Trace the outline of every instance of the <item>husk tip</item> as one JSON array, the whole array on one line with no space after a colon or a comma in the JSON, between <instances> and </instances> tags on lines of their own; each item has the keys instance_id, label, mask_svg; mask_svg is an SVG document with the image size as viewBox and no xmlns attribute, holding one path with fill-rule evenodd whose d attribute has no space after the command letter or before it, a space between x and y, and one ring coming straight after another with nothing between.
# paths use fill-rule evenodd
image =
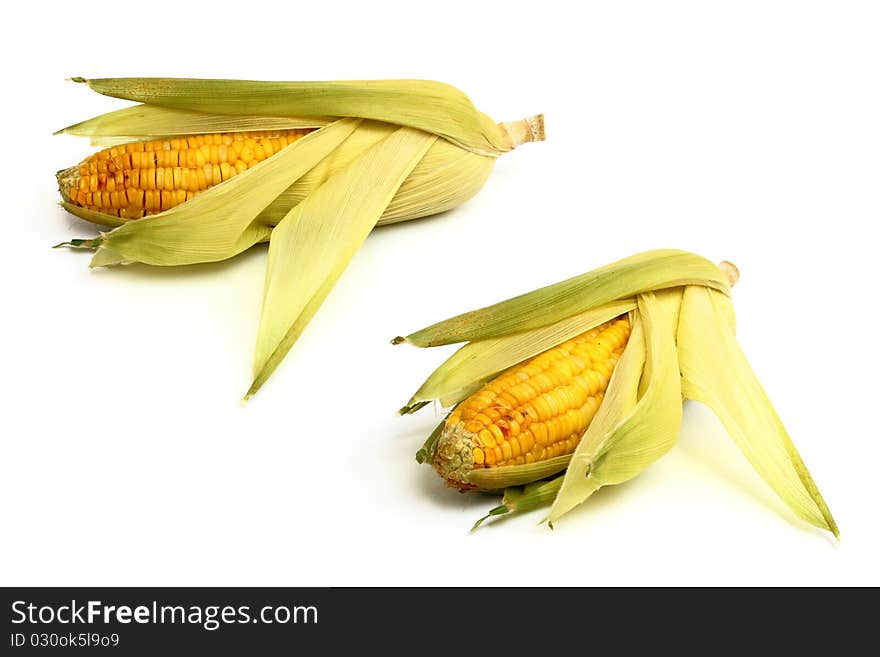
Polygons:
<instances>
[{"instance_id":1,"label":"husk tip","mask_svg":"<svg viewBox=\"0 0 880 657\"><path fill-rule=\"evenodd\" d=\"M738 267L730 261L725 260L718 263L718 267L721 271L727 281L729 287L731 288L735 286L740 277L740 273Z\"/></svg>"},{"instance_id":2,"label":"husk tip","mask_svg":"<svg viewBox=\"0 0 880 657\"><path fill-rule=\"evenodd\" d=\"M407 404L398 410L398 415L406 415L411 414L421 409L426 405L431 402L426 400L418 401L414 400L416 399L411 399Z\"/></svg>"},{"instance_id":3,"label":"husk tip","mask_svg":"<svg viewBox=\"0 0 880 657\"><path fill-rule=\"evenodd\" d=\"M244 395L241 400L242 403L247 403L260 389L265 379L259 376L255 377L250 386Z\"/></svg>"},{"instance_id":4,"label":"husk tip","mask_svg":"<svg viewBox=\"0 0 880 657\"><path fill-rule=\"evenodd\" d=\"M840 533L835 521L832 518L828 527L829 530L833 535L838 545L840 544Z\"/></svg>"},{"instance_id":5,"label":"husk tip","mask_svg":"<svg viewBox=\"0 0 880 657\"><path fill-rule=\"evenodd\" d=\"M63 247L67 247L93 250L99 247L101 243L101 238L87 239L75 238L68 241L59 243L51 247L51 248L55 249Z\"/></svg>"},{"instance_id":6,"label":"husk tip","mask_svg":"<svg viewBox=\"0 0 880 657\"><path fill-rule=\"evenodd\" d=\"M389 342L393 345L398 345L407 342L407 338L402 336L397 336Z\"/></svg>"},{"instance_id":7,"label":"husk tip","mask_svg":"<svg viewBox=\"0 0 880 657\"><path fill-rule=\"evenodd\" d=\"M489 511L486 515L478 519L474 524L470 530L470 532L473 532L480 527L483 522L491 517L505 514L510 512L512 510L504 504L502 505L495 507Z\"/></svg>"}]
</instances>

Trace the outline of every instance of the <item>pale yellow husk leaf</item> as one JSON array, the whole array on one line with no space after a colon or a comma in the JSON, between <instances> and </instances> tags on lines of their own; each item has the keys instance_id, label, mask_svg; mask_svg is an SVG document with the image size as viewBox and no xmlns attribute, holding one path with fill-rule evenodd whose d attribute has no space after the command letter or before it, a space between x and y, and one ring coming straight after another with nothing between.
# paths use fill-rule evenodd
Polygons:
<instances>
[{"instance_id":1,"label":"pale yellow husk leaf","mask_svg":"<svg viewBox=\"0 0 880 657\"><path fill-rule=\"evenodd\" d=\"M725 293L729 291L725 276L715 264L700 256L683 251L667 249L640 253L580 275L489 306L442 321L406 336L395 338L394 343L405 342L421 347L482 340L518 333L553 324L567 318L621 299L630 298L640 293L683 286L689 284L707 286Z\"/></svg>"},{"instance_id":2,"label":"pale yellow husk leaf","mask_svg":"<svg viewBox=\"0 0 880 657\"><path fill-rule=\"evenodd\" d=\"M377 223L382 225L414 219L452 209L472 197L482 188L493 168L496 158L478 155L462 149L447 141L438 138L401 186ZM400 126L372 121L363 121L355 133L316 166L300 178L268 206L260 216L260 222L274 226L297 204L324 182L346 166L368 148L394 132Z\"/></svg>"},{"instance_id":3,"label":"pale yellow husk leaf","mask_svg":"<svg viewBox=\"0 0 880 657\"><path fill-rule=\"evenodd\" d=\"M499 490L509 487L535 482L563 471L570 464L571 456L570 454L528 464L514 465L475 469L466 474L467 483L474 485L485 491Z\"/></svg>"},{"instance_id":4,"label":"pale yellow husk leaf","mask_svg":"<svg viewBox=\"0 0 880 657\"><path fill-rule=\"evenodd\" d=\"M468 97L456 88L444 83L427 80L389 80L293 82L167 78L113 78L95 79L73 78L101 94L167 108L213 114L285 116L303 117L316 116L355 117L380 121L417 128L440 136L464 148L483 155L496 156L515 147L506 131L476 109Z\"/></svg>"},{"instance_id":5,"label":"pale yellow husk leaf","mask_svg":"<svg viewBox=\"0 0 880 657\"><path fill-rule=\"evenodd\" d=\"M818 489L763 389L735 339L732 324L734 313L730 298L700 287L688 287L684 295L678 331L678 348L682 379L682 390L685 398L705 403L712 408L744 455L767 483L799 518L817 527L828 530L839 537L838 528Z\"/></svg>"},{"instance_id":6,"label":"pale yellow husk leaf","mask_svg":"<svg viewBox=\"0 0 880 657\"><path fill-rule=\"evenodd\" d=\"M319 128L334 121L332 117L283 117L210 114L141 104L103 114L59 130L54 134L65 134L90 138L91 143L106 146L129 141L188 135L249 131L280 130L303 128Z\"/></svg>"},{"instance_id":7,"label":"pale yellow husk leaf","mask_svg":"<svg viewBox=\"0 0 880 657\"><path fill-rule=\"evenodd\" d=\"M400 186L438 137L404 126L364 152L295 207L274 229L270 243L264 297L254 362L254 381L247 395L253 395L273 371L296 340L388 205Z\"/></svg>"}]
</instances>

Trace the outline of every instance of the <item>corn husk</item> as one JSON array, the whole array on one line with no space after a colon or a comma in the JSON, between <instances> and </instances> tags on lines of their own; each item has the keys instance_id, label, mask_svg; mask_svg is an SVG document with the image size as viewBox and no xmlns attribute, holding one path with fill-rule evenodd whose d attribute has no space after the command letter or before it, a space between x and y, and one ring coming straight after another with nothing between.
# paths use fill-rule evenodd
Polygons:
<instances>
[{"instance_id":1,"label":"corn husk","mask_svg":"<svg viewBox=\"0 0 880 657\"><path fill-rule=\"evenodd\" d=\"M505 489L503 495L501 504L491 509L487 514L476 521L470 531L475 531L484 522L488 519L503 515L530 511L551 504L557 497L565 476L561 475L547 480L533 482L523 486L512 486Z\"/></svg>"},{"instance_id":2,"label":"corn husk","mask_svg":"<svg viewBox=\"0 0 880 657\"><path fill-rule=\"evenodd\" d=\"M98 116L62 129L54 133L90 138L91 145L104 146L131 141L137 141L167 137L197 134L305 128L320 128L334 121L334 117L277 117L253 115L222 115L193 111L172 109L150 105L141 104Z\"/></svg>"},{"instance_id":3,"label":"corn husk","mask_svg":"<svg viewBox=\"0 0 880 657\"><path fill-rule=\"evenodd\" d=\"M468 97L456 88L443 83L426 80L380 80L358 81L296 82L163 78L120 78L88 79L77 77L73 81L84 83L97 93L159 107L212 114L284 117L332 116L371 119L419 129L442 137L467 150L490 156L496 156L515 147L504 129L476 109Z\"/></svg>"},{"instance_id":4,"label":"corn husk","mask_svg":"<svg viewBox=\"0 0 880 657\"><path fill-rule=\"evenodd\" d=\"M685 291L677 336L682 378L682 391L685 398L702 402L714 411L734 441L757 472L798 517L812 525L829 529L838 538L837 526L823 498L763 389L736 341L732 325L734 313L731 300L704 288L690 287Z\"/></svg>"},{"instance_id":5,"label":"corn husk","mask_svg":"<svg viewBox=\"0 0 880 657\"><path fill-rule=\"evenodd\" d=\"M337 175L331 178L302 202L295 206L273 231L270 244L263 305L254 363L254 380L247 396L254 394L270 375L299 336L403 182L438 137L418 130L402 126L390 136L366 151Z\"/></svg>"},{"instance_id":6,"label":"corn husk","mask_svg":"<svg viewBox=\"0 0 880 657\"><path fill-rule=\"evenodd\" d=\"M543 118L497 124L476 109L464 93L443 83L414 80L389 80L350 82L274 82L142 78L76 79L99 93L142 103L69 126L58 133L87 137L99 144L215 132L312 128L316 129L256 166L167 211L130 221L71 204L66 195L77 171L76 167L57 173L63 208L87 221L113 229L96 237L70 240L63 245L95 250L91 267L141 263L156 266L186 265L229 259L258 243L270 241L269 259L254 367L254 379L247 396L256 392L291 347L347 265L358 246L374 226L413 219L453 209L477 193L488 177L498 156L527 141L543 140Z\"/></svg>"},{"instance_id":7,"label":"corn husk","mask_svg":"<svg viewBox=\"0 0 880 657\"><path fill-rule=\"evenodd\" d=\"M484 308L453 317L402 337L394 338L394 343L406 342L421 347L485 340L548 326L612 302L634 297L640 293L694 284L706 286L726 293L728 289L727 281L716 265L702 257L679 250L666 249L646 252L623 259L592 271Z\"/></svg>"},{"instance_id":8,"label":"corn husk","mask_svg":"<svg viewBox=\"0 0 880 657\"><path fill-rule=\"evenodd\" d=\"M393 342L428 346L466 339L470 341L432 374L401 412L413 412L433 399L459 402L503 371L612 318L629 312L632 328L630 338L611 377L604 399L573 454L527 465L481 468L468 471L465 482L478 489L504 491L502 503L482 519L515 513L550 504L548 519L552 524L588 499L599 487L620 484L638 475L673 447L682 421L682 398L703 401L716 412L733 439L762 477L799 518L838 537L838 529L816 486L734 338L735 319L729 289L739 275L728 262L719 267L694 254L666 250L639 254L583 275L428 327ZM422 449L419 462L433 462L434 450L442 449L441 425Z\"/></svg>"}]
</instances>

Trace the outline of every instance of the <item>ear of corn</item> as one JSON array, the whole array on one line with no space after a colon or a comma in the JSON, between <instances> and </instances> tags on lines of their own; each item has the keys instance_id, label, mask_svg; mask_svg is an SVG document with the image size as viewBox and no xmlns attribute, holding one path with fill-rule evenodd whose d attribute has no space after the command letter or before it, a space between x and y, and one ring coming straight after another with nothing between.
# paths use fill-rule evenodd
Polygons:
<instances>
[{"instance_id":1,"label":"ear of corn","mask_svg":"<svg viewBox=\"0 0 880 657\"><path fill-rule=\"evenodd\" d=\"M580 313L644 292L692 284L706 286L727 293L729 288L719 267L704 258L687 252L674 250L658 250L635 255L587 273L507 300L481 309L463 314L422 329L405 337L395 338L394 343L406 342L422 347L483 340L525 331L553 324Z\"/></svg>"},{"instance_id":2,"label":"ear of corn","mask_svg":"<svg viewBox=\"0 0 880 657\"><path fill-rule=\"evenodd\" d=\"M307 117L314 116L357 117L412 127L438 135L466 149L483 155L496 156L517 146L509 130L496 124L474 107L469 98L456 88L439 82L423 80L387 80L308 82L285 82L156 78L121 78L95 79L73 78L101 94L167 108L215 114Z\"/></svg>"},{"instance_id":3,"label":"ear of corn","mask_svg":"<svg viewBox=\"0 0 880 657\"><path fill-rule=\"evenodd\" d=\"M158 214L164 200L168 209L215 185L213 178L224 179L220 152L213 154L218 161L211 162L211 148L202 146L206 152L195 167L163 167L162 189L145 190L131 184L134 176L125 169L106 170L100 171L93 164L98 157L87 158L82 164L57 172L63 208L83 219L103 226L117 227L145 214ZM414 219L452 209L470 198L480 190L491 172L496 159L464 151L443 139L436 141L401 186L376 224L382 225ZM254 222L274 227L295 206L364 151L395 131L394 125L369 121L360 123L356 130L336 148L283 191L258 216ZM99 196L103 193L108 211L101 212L89 196L71 195L71 190L83 186L83 192ZM121 194L138 194L129 209L113 208L114 194ZM248 163L239 157L225 164L239 168L227 168L226 178L237 174L242 165L259 163L249 155ZM249 136L234 132L218 134L236 146ZM179 154L172 139L158 141L160 148ZM268 124L247 122L248 127L261 128L263 132L275 130ZM146 148L149 144L125 143L125 150ZM141 168L156 181L155 165ZM111 160L119 157L109 148L104 159ZM150 191L150 209L145 208L146 191ZM205 136L201 134L189 139L197 142ZM212 175L215 163L221 175ZM121 174L121 182L111 181ZM113 192L107 189L108 184L115 186ZM207 175L203 176L199 170L204 167ZM96 183L92 192L91 182Z\"/></svg>"},{"instance_id":4,"label":"ear of corn","mask_svg":"<svg viewBox=\"0 0 880 657\"><path fill-rule=\"evenodd\" d=\"M452 486L463 487L500 488L527 482L557 472L566 466L568 459L557 459L571 454L602 402L610 377L629 337L629 320L622 318L599 326L550 350L506 372L461 403L450 416L436 449L434 467ZM514 466L521 466L528 475L522 480ZM501 478L492 476L497 470L507 476ZM547 472L539 468L554 463ZM484 469L489 479L482 478Z\"/></svg>"},{"instance_id":5,"label":"ear of corn","mask_svg":"<svg viewBox=\"0 0 880 657\"><path fill-rule=\"evenodd\" d=\"M441 434L428 442L426 452L441 475L457 488L506 489L503 502L486 517L502 515L553 502L548 519L555 522L603 486L622 483L638 475L673 446L680 428L683 397L703 401L713 409L752 464L801 519L838 535L831 513L734 340L734 311L727 291L739 275L728 262L717 267L684 252L647 252L554 286L442 322L405 339L414 344L441 344L468 337L473 339L434 373L405 409L408 413L428 403L432 394L457 401L463 390L470 395L447 419ZM574 374L582 364L557 347L580 322L588 322L617 311L628 312L633 327L596 410L565 439L561 455L550 450L528 463L512 466L504 447L515 432L522 456L522 428L519 417L510 415L511 400L499 396L516 377L527 383L535 373L525 369L541 359L558 364L559 370ZM551 391L545 398L547 412L566 412L575 399L563 380L550 376L544 381ZM519 335L513 329L538 322L549 307L556 314L554 324ZM548 351L523 363L537 345ZM651 273L641 276L622 264L634 265ZM610 270L625 278L603 276ZM695 282L695 271L699 269L702 282ZM512 331L507 338L496 337L504 331ZM474 392L469 388L477 383L483 387ZM547 436L567 435L554 430ZM607 305L591 305L610 299Z\"/></svg>"},{"instance_id":6,"label":"ear of corn","mask_svg":"<svg viewBox=\"0 0 880 657\"><path fill-rule=\"evenodd\" d=\"M114 229L95 238L73 239L66 245L97 250L91 266L141 263L166 266L209 262L230 258L257 243L271 240L269 262L251 395L275 368L319 306L372 226L408 220L450 210L471 197L483 186L498 156L524 142L544 140L543 117L497 124L478 111L462 92L447 85L431 81L275 82L141 78L83 80L99 93L144 103L73 125L61 131L116 146L58 174L63 207L81 218ZM341 187L353 182L352 172L368 160L373 162L352 188L344 195ZM254 130L264 133L252 146L266 159L249 152ZM426 146L411 151L416 140Z\"/></svg>"},{"instance_id":7,"label":"ear of corn","mask_svg":"<svg viewBox=\"0 0 880 657\"><path fill-rule=\"evenodd\" d=\"M254 362L254 380L247 394L251 396L260 388L299 336L405 179L438 137L403 126L368 150L294 208L274 229L270 242L264 297Z\"/></svg>"},{"instance_id":8,"label":"ear of corn","mask_svg":"<svg viewBox=\"0 0 880 657\"><path fill-rule=\"evenodd\" d=\"M825 528L839 538L838 528L822 496L735 339L732 328L733 308L729 299L704 288L690 287L685 292L678 332L683 394L688 399L703 402L715 412L737 445L758 473L799 518L815 526Z\"/></svg>"}]
</instances>

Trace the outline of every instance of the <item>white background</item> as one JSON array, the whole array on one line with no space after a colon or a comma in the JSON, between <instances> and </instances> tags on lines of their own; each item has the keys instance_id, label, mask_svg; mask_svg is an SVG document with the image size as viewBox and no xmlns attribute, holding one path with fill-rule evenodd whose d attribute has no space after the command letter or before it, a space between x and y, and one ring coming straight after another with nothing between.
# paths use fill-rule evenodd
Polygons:
<instances>
[{"instance_id":1,"label":"white background","mask_svg":"<svg viewBox=\"0 0 880 657\"><path fill-rule=\"evenodd\" d=\"M244 4L172 3L50 10L35 3L19 4L4 28L3 229L2 413L0 582L7 585L880 584L878 494L876 238L880 165L879 21L874 2L764 2L418 3ZM282 79L433 78L457 85L497 121L546 112L548 140L505 155L479 197L447 215L380 230L369 238L305 334L261 394L244 406L263 282L264 246L222 264L162 270L141 266L90 272L87 253L50 249L51 244L95 231L58 208L53 173L91 152L87 142L50 134L65 125L126 105L67 81L70 76L143 75ZM400 419L394 412L452 348L421 351L387 342L398 333L579 273L638 251L658 247L682 248L737 263L743 276L735 291L740 340L840 524L842 542L799 524L748 466L706 409L688 406L679 445L636 480L601 492L550 531L534 513L467 532L495 499L450 491L430 469L415 465L413 455L438 419L435 409Z\"/></svg>"}]
</instances>

